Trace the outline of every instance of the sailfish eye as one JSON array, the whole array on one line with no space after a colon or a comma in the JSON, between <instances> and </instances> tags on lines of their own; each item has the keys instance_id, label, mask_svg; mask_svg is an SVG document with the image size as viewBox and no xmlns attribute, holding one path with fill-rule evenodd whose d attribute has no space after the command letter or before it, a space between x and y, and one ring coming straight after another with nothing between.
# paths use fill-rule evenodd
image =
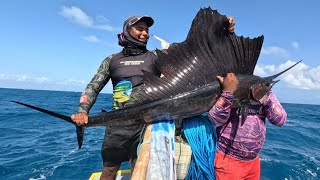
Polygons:
<instances>
[{"instance_id":1,"label":"sailfish eye","mask_svg":"<svg viewBox=\"0 0 320 180\"><path fill-rule=\"evenodd\" d=\"M265 84L265 86L269 87L270 85L270 83L268 82L263 83Z\"/></svg>"}]
</instances>

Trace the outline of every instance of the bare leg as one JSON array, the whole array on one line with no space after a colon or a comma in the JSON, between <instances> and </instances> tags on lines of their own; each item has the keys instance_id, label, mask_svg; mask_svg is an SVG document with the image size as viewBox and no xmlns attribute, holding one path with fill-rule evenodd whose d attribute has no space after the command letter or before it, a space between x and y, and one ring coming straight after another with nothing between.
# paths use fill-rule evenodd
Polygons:
<instances>
[{"instance_id":1,"label":"bare leg","mask_svg":"<svg viewBox=\"0 0 320 180\"><path fill-rule=\"evenodd\" d=\"M118 171L120 166L115 166L111 167L103 167L102 173L100 177L100 180L114 180L116 178L117 172Z\"/></svg>"}]
</instances>

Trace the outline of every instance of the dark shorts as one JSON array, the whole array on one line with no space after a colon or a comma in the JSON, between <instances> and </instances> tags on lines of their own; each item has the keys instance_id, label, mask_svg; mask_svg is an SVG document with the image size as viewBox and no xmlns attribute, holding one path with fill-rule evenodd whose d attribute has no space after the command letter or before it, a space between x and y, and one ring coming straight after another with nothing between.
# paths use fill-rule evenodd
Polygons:
<instances>
[{"instance_id":1,"label":"dark shorts","mask_svg":"<svg viewBox=\"0 0 320 180\"><path fill-rule=\"evenodd\" d=\"M106 167L111 167L116 166L121 164L122 162L127 161L131 158L134 161L137 157L137 147L140 141L140 135L142 130L144 126L144 124L139 124L137 125L132 125L120 127L107 127L106 130L104 140L102 147L101 153L103 161L103 166Z\"/></svg>"}]
</instances>

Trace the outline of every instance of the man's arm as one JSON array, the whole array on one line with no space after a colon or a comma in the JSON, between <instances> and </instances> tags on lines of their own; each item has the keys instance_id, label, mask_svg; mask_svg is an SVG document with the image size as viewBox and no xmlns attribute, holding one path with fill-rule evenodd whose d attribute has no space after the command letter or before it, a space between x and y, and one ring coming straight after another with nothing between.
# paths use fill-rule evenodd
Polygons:
<instances>
[{"instance_id":1,"label":"man's arm","mask_svg":"<svg viewBox=\"0 0 320 180\"><path fill-rule=\"evenodd\" d=\"M283 107L282 107L280 103L277 99L275 95L272 91L269 91L267 94L267 98L262 103L264 107L264 111L266 112L266 116L269 121L274 125L279 126L281 127L285 122L287 118L287 114Z\"/></svg>"},{"instance_id":2,"label":"man's arm","mask_svg":"<svg viewBox=\"0 0 320 180\"><path fill-rule=\"evenodd\" d=\"M108 82L110 78L109 65L109 61L107 57L101 64L96 73L82 94L80 100L79 112L83 112L88 113L95 102L100 92L103 88Z\"/></svg>"},{"instance_id":3,"label":"man's arm","mask_svg":"<svg viewBox=\"0 0 320 180\"><path fill-rule=\"evenodd\" d=\"M215 104L210 110L208 116L210 120L214 125L218 127L224 125L227 121L229 118L231 110L231 107L233 99L233 93L227 92L223 92L218 99Z\"/></svg>"},{"instance_id":4,"label":"man's arm","mask_svg":"<svg viewBox=\"0 0 320 180\"><path fill-rule=\"evenodd\" d=\"M81 125L88 122L88 114L91 108L95 102L100 92L103 88L108 82L110 78L110 74L109 69L110 58L108 56L101 64L96 73L90 82L87 86L85 90L82 94L80 98L80 103L78 113L71 116L71 119L77 123L79 125Z\"/></svg>"},{"instance_id":5,"label":"man's arm","mask_svg":"<svg viewBox=\"0 0 320 180\"><path fill-rule=\"evenodd\" d=\"M208 116L211 121L217 126L221 126L227 122L229 118L231 110L231 106L233 101L233 93L237 90L238 84L239 83L237 77L232 73L228 73L226 77L225 78L218 76L217 78L223 88L223 92L222 93L214 105L209 112Z\"/></svg>"}]
</instances>

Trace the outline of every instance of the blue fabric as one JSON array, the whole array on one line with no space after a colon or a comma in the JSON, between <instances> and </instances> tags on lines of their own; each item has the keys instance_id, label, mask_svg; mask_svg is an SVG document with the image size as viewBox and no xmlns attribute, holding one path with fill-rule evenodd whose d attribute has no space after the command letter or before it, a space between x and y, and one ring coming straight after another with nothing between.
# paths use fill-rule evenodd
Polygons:
<instances>
[{"instance_id":1,"label":"blue fabric","mask_svg":"<svg viewBox=\"0 0 320 180\"><path fill-rule=\"evenodd\" d=\"M148 166L147 177L146 179L151 180L176 180L176 170L174 158L174 146L175 124L173 120L169 121L161 121L153 123L152 125L150 151L150 157Z\"/></svg>"}]
</instances>

